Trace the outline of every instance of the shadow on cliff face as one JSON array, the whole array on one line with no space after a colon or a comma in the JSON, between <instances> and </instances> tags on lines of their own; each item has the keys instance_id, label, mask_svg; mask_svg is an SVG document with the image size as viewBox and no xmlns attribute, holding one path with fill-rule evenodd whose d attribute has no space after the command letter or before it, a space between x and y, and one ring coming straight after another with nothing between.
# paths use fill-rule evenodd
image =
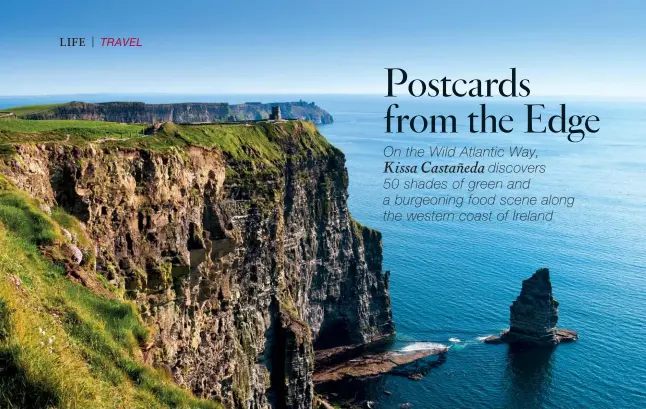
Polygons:
<instances>
[{"instance_id":1,"label":"shadow on cliff face","mask_svg":"<svg viewBox=\"0 0 646 409\"><path fill-rule=\"evenodd\" d=\"M285 363L285 349L284 341L281 336L279 317L279 309L277 300L273 299L270 305L269 309L271 317L270 325L265 332L265 347L261 362L265 365L270 375L270 386L266 391L267 398L273 408L280 408L284 406L285 390L285 373L284 369Z\"/></svg>"},{"instance_id":2,"label":"shadow on cliff face","mask_svg":"<svg viewBox=\"0 0 646 409\"><path fill-rule=\"evenodd\" d=\"M554 348L530 348L519 345L510 345L507 356L506 376L509 386L508 407L521 407L529 409L534 408L542 408L548 395L552 379L553 352Z\"/></svg>"},{"instance_id":3,"label":"shadow on cliff face","mask_svg":"<svg viewBox=\"0 0 646 409\"><path fill-rule=\"evenodd\" d=\"M314 344L314 348L315 350L331 348L352 344L352 340L350 336L351 329L346 321L340 319L329 322L326 321L322 327Z\"/></svg>"},{"instance_id":4,"label":"shadow on cliff face","mask_svg":"<svg viewBox=\"0 0 646 409\"><path fill-rule=\"evenodd\" d=\"M83 201L81 196L76 191L76 181L80 174L80 168L75 164L65 164L60 168L51 170L51 178L50 182L55 195L56 202L68 212L83 222L89 221L89 205Z\"/></svg>"}]
</instances>

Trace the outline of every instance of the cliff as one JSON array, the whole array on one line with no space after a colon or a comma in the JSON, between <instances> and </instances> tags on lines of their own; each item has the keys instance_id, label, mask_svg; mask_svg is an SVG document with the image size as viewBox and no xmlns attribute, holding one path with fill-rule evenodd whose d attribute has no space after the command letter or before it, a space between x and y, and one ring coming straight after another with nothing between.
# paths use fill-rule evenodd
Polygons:
<instances>
[{"instance_id":1,"label":"cliff","mask_svg":"<svg viewBox=\"0 0 646 409\"><path fill-rule=\"evenodd\" d=\"M513 344L520 344L542 346L555 346L562 342L568 342L578 339L578 335L572 331L557 328L559 313L558 308L559 304L553 296L549 271L546 267L536 271L530 278L523 281L520 294L510 307L510 328L502 333L499 337L493 337L487 338L486 343L498 343L503 342Z\"/></svg>"},{"instance_id":2,"label":"cliff","mask_svg":"<svg viewBox=\"0 0 646 409\"><path fill-rule=\"evenodd\" d=\"M308 120L318 124L325 124L332 123L333 119L330 114L313 103L302 101L296 102L256 103L248 103L231 105L227 103L185 103L163 104L147 104L140 102L113 102L99 103L73 102L40 106L28 106L3 109L0 116L12 114L22 119L50 120L54 119L75 120L97 120L124 123L152 123L159 122L192 123L205 123L239 121L268 119L270 115L272 106L280 106L283 118Z\"/></svg>"},{"instance_id":3,"label":"cliff","mask_svg":"<svg viewBox=\"0 0 646 409\"><path fill-rule=\"evenodd\" d=\"M91 264L83 267L105 284L117 298L133 301L150 335L141 342L141 361L164 372L172 380L200 397L215 400L231 408L311 408L314 396L312 382L314 347L364 343L394 334L388 291L388 276L382 272L381 234L354 221L347 208L347 174L342 153L327 142L310 122L185 126L167 123L155 136L132 134L135 126L79 121L0 120L0 174L41 203L68 213L80 221L92 245Z\"/></svg>"}]
</instances>

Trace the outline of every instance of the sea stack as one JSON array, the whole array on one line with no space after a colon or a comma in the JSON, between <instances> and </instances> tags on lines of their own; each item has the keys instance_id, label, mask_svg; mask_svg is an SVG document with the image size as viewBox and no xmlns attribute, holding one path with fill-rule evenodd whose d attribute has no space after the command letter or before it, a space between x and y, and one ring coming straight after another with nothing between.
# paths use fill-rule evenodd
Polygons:
<instances>
[{"instance_id":1,"label":"sea stack","mask_svg":"<svg viewBox=\"0 0 646 409\"><path fill-rule=\"evenodd\" d=\"M510 307L510 329L503 331L500 335L488 337L485 342L493 344L503 343L536 346L554 347L562 342L570 342L578 339L578 334L573 331L557 328L559 302L552 296L552 287L550 279L549 269L543 268L538 270L528 279L524 280L520 294Z\"/></svg>"}]
</instances>

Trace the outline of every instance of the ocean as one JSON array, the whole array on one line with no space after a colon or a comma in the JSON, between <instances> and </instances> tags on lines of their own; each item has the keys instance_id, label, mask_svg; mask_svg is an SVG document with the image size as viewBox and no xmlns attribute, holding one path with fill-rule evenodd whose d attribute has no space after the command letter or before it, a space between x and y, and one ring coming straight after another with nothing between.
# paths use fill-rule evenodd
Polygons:
<instances>
[{"instance_id":1,"label":"ocean","mask_svg":"<svg viewBox=\"0 0 646 409\"><path fill-rule=\"evenodd\" d=\"M373 383L365 395L387 409L409 402L418 408L438 409L477 408L515 409L610 408L646 408L646 346L646 258L643 246L646 235L646 103L575 101L537 98L531 103L544 103L548 114L559 113L559 104L565 101L571 114L597 114L601 119L599 133L586 135L581 143L568 142L565 135L512 133L508 134L470 134L465 126L458 128L458 134L386 134L384 115L393 98L348 97L328 100L319 97L316 102L330 111L336 123L321 127L321 132L346 154L350 180L350 209L356 219L383 232L384 268L391 270L391 294L399 348L423 347L426 342L440 343L450 347L445 364L433 369L421 382L391 376ZM391 222L383 220L384 174L384 148L389 145L404 150L408 147L427 148L432 145L491 147L522 146L536 150L538 158L532 161L504 158L483 158L480 163L545 164L545 174L477 177L471 179L531 180L531 189L516 195L574 197L573 207L555 206L552 222ZM560 345L554 352L513 352L505 345L485 345L481 339L508 327L509 305L518 296L522 282L541 266L550 268L555 298L560 302L559 326L575 330L581 335L578 343ZM479 110L480 101L432 101L427 100L402 100L400 112L412 115L453 114L459 119ZM500 102L486 102L492 113L512 115L518 122L517 129L524 130L525 102L517 99ZM486 206L480 210L506 210L500 206ZM404 196L413 194L400 188L395 192ZM441 163L455 163L454 159L437 160ZM397 175L402 182L411 176ZM493 192L473 192L478 195L489 195ZM415 178L433 179L430 174Z\"/></svg>"},{"instance_id":2,"label":"ocean","mask_svg":"<svg viewBox=\"0 0 646 409\"><path fill-rule=\"evenodd\" d=\"M548 115L560 113L560 103L567 103L568 114L598 114L601 130L578 143L568 142L566 135L510 133L469 134L466 119L484 101L492 114L513 116L515 128L522 131L525 112L522 99L479 101L423 98L415 100L364 96L317 95L313 96L222 95L216 96L140 95L117 96L94 95L61 98L98 101L126 99L149 102L212 101L237 102L311 99L334 116L334 124L319 126L323 135L346 154L350 183L350 210L356 219L383 232L384 268L392 271L390 291L397 332L396 349L424 348L429 342L450 346L445 363L432 369L421 381L386 375L351 389L356 400L372 400L378 408L396 408L405 403L424 409L523 409L602 408L625 409L646 407L646 259L644 247L646 224L646 102L600 101L563 98L533 98L531 103L544 103ZM384 211L395 208L383 204L384 196L448 194L424 190L383 190L386 176L401 180L458 179L439 175L384 175L384 148L425 148L440 146L485 148L517 146L536 150L538 157L530 161L508 158L459 159L467 165L477 160L482 164L544 164L546 173L468 177L478 179L532 181L530 190L514 192L518 196L554 196L574 199L573 206L552 205L553 221L463 221L384 221ZM577 331L581 338L575 343L561 345L553 351L518 352L505 345L485 345L482 338L508 327L509 306L520 291L522 281L540 267L550 268L555 297L560 303L559 326ZM453 114L459 119L457 134L385 134L385 111L392 102L400 103L399 113L412 115ZM27 99L0 98L0 108L19 104L55 102L61 97L38 97ZM504 211L510 208L498 205L472 207L465 205L457 211ZM473 195L511 194L507 191L474 191ZM457 210L449 205L435 206L432 210ZM457 160L437 158L437 164L452 163ZM405 211L431 208L408 206ZM410 158L401 158L402 163L414 163Z\"/></svg>"}]
</instances>

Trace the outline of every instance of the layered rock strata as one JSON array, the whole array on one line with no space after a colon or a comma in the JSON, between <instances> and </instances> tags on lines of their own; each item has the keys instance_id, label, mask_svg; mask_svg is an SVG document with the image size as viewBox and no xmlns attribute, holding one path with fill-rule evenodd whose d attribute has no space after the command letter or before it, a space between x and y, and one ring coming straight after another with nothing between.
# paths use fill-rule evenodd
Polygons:
<instances>
[{"instance_id":1,"label":"layered rock strata","mask_svg":"<svg viewBox=\"0 0 646 409\"><path fill-rule=\"evenodd\" d=\"M232 408L312 408L313 396L314 345L335 346L368 342L394 334L388 291L388 276L382 272L381 234L354 221L347 208L348 183L343 154L326 142L310 123L291 123L290 128L280 124L260 126L267 145L280 152L271 156L251 147L244 147L247 160L235 160L223 150L197 147L154 149L121 146L117 140L73 146L65 143L15 144L15 154L0 158L0 172L10 178L17 186L53 206L58 204L81 220L96 243L97 271L108 279L118 293L136 302L153 335L144 347L144 359L168 373L177 382L203 397L213 398Z\"/></svg>"}]
</instances>

